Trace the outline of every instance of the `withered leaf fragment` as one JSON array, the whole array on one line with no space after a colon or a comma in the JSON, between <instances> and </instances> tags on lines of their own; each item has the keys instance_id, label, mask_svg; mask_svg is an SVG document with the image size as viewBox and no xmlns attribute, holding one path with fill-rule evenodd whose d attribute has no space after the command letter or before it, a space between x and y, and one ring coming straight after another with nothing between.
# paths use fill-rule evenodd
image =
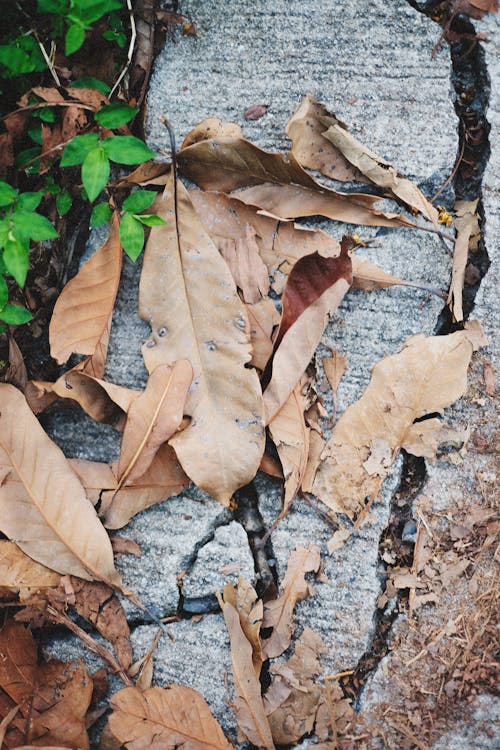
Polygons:
<instances>
[{"instance_id":1,"label":"withered leaf fragment","mask_svg":"<svg viewBox=\"0 0 500 750\"><path fill-rule=\"evenodd\" d=\"M237 609L228 601L222 604L223 613L230 639L232 671L236 696L232 705L239 728L251 743L259 748L274 749L274 745L268 721L266 717L262 700L260 682L256 674L253 658L253 649L243 630Z\"/></svg>"},{"instance_id":2,"label":"withered leaf fragment","mask_svg":"<svg viewBox=\"0 0 500 750\"><path fill-rule=\"evenodd\" d=\"M252 660L257 678L260 676L263 659L262 646L260 636L260 630L262 625L263 615L263 604L248 580L241 577L236 587L232 584L226 584L224 588L224 602L232 605L238 612L241 627L245 636L252 647Z\"/></svg>"},{"instance_id":3,"label":"withered leaf fragment","mask_svg":"<svg viewBox=\"0 0 500 750\"><path fill-rule=\"evenodd\" d=\"M287 662L274 664L269 668L274 680L264 696L264 704L275 743L279 745L296 744L305 734L312 732L321 695L321 689L313 683L314 677L321 674L320 653L325 649L320 636L307 627L295 644L294 653Z\"/></svg>"},{"instance_id":4,"label":"withered leaf fragment","mask_svg":"<svg viewBox=\"0 0 500 750\"><path fill-rule=\"evenodd\" d=\"M34 560L60 573L76 575L85 579L98 579L120 586L120 577L114 566L112 549L109 539L79 481L62 452L48 437L29 408L23 395L11 385L0 384L0 530Z\"/></svg>"},{"instance_id":5,"label":"withered leaf fragment","mask_svg":"<svg viewBox=\"0 0 500 750\"><path fill-rule=\"evenodd\" d=\"M220 726L213 716L206 702L198 692L185 686L171 684L166 688L152 687L142 691L134 687L122 689L113 695L110 704L113 711L109 719L109 725L113 735L130 750L174 750L178 748L184 750L231 750L232 746L225 736Z\"/></svg>"},{"instance_id":6,"label":"withered leaf fragment","mask_svg":"<svg viewBox=\"0 0 500 750\"><path fill-rule=\"evenodd\" d=\"M219 249L230 269L237 287L241 290L245 303L254 304L268 295L269 288L269 279L266 267L259 253L259 248L256 241L256 233L254 228L249 225L245 225L242 237L236 240L226 239L219 242Z\"/></svg>"},{"instance_id":7,"label":"withered leaf fragment","mask_svg":"<svg viewBox=\"0 0 500 750\"><path fill-rule=\"evenodd\" d=\"M348 252L352 245L352 239L346 236L342 241L341 256L334 258L326 258L316 253L302 258L297 262L289 275L282 299L282 317L274 345L274 354L265 376L272 369L270 378L263 377L269 381L263 395L266 412L266 424L270 421L283 405L304 372L319 343L330 314L335 311L352 283L352 265Z\"/></svg>"},{"instance_id":8,"label":"withered leaf fragment","mask_svg":"<svg viewBox=\"0 0 500 750\"><path fill-rule=\"evenodd\" d=\"M181 181L175 187L172 173L163 196L154 205L154 211L167 221L163 226L153 227L146 248L139 295L140 316L151 324L152 334L142 350L147 369L151 372L159 365L170 364L179 359L187 359L191 363L194 376L184 411L192 418L190 424L170 440L182 467L194 482L226 505L234 491L250 481L256 473L264 449L263 410L261 390L256 372L244 367L251 357L248 320L229 270L201 223Z\"/></svg>"},{"instance_id":9,"label":"withered leaf fragment","mask_svg":"<svg viewBox=\"0 0 500 750\"><path fill-rule=\"evenodd\" d=\"M15 706L19 705L19 711L8 726L4 743L9 748L15 748L27 742L38 746L62 746L84 750L89 750L89 742L85 725L85 717L92 695L92 679L82 662L67 663L52 661L37 665L36 645L29 630L21 624L9 621L0 632L0 652L2 656L0 663L0 719Z\"/></svg>"},{"instance_id":10,"label":"withered leaf fragment","mask_svg":"<svg viewBox=\"0 0 500 750\"><path fill-rule=\"evenodd\" d=\"M0 540L0 600L4 595L16 593L21 600L28 597L30 593L58 586L60 578L59 574L36 562L27 555L13 542L6 540Z\"/></svg>"},{"instance_id":11,"label":"withered leaf fragment","mask_svg":"<svg viewBox=\"0 0 500 750\"><path fill-rule=\"evenodd\" d=\"M452 312L454 321L463 321L463 315L462 298L469 247L473 240L480 232L478 216L476 212L478 200L472 201L458 201L455 205L456 217L454 222L457 232L455 243L453 259L452 277L447 302Z\"/></svg>"},{"instance_id":12,"label":"withered leaf fragment","mask_svg":"<svg viewBox=\"0 0 500 750\"><path fill-rule=\"evenodd\" d=\"M296 603L308 597L311 593L311 589L305 578L305 574L318 571L320 563L320 550L316 545L312 545L308 548L299 547L291 553L288 563L287 570L282 585L282 593L278 599L268 602L264 606L264 615L263 628L272 627L273 631L270 637L263 642L264 655L268 658L273 658L282 654L290 644L293 632L293 613Z\"/></svg>"},{"instance_id":13,"label":"withered leaf fragment","mask_svg":"<svg viewBox=\"0 0 500 750\"><path fill-rule=\"evenodd\" d=\"M337 424L323 454L323 461L316 475L313 491L324 503L337 512L345 513L351 518L364 509L366 500L376 497L394 459L409 435L415 420L427 414L440 411L462 396L466 389L468 365L472 354L472 346L464 330L446 336L430 337L419 335L410 338L401 352L380 360L373 369L370 383L359 401L348 407Z\"/></svg>"}]
</instances>

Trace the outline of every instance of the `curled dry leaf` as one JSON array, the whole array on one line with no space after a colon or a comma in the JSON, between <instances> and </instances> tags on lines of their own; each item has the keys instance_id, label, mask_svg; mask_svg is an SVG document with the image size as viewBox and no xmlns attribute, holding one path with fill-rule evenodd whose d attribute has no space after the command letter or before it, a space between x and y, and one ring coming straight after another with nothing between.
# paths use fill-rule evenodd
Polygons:
<instances>
[{"instance_id":1,"label":"curled dry leaf","mask_svg":"<svg viewBox=\"0 0 500 750\"><path fill-rule=\"evenodd\" d=\"M25 387L28 379L26 366L25 364L23 355L13 335L9 335L9 352L8 357L9 365L5 374L5 382L11 383L23 391Z\"/></svg>"},{"instance_id":2,"label":"curled dry leaf","mask_svg":"<svg viewBox=\"0 0 500 750\"><path fill-rule=\"evenodd\" d=\"M248 316L250 327L250 337L252 349L252 356L251 363L263 372L273 352L273 344L272 337L274 330L278 328L280 320L280 316L272 300L267 297L254 304L247 304L246 309Z\"/></svg>"},{"instance_id":3,"label":"curled dry leaf","mask_svg":"<svg viewBox=\"0 0 500 750\"><path fill-rule=\"evenodd\" d=\"M283 405L304 372L319 343L328 319L328 315L336 310L352 282L351 260L348 254L352 241L348 236L342 240L342 248L340 256L336 258L325 258L316 253L305 257L298 261L289 275L282 299L283 312L279 330L274 343L274 355L265 375L272 369L271 376L264 392L264 400L267 424Z\"/></svg>"},{"instance_id":4,"label":"curled dry leaf","mask_svg":"<svg viewBox=\"0 0 500 750\"><path fill-rule=\"evenodd\" d=\"M311 595L311 589L305 578L305 574L319 571L320 561L320 550L316 545L312 545L308 548L299 547L291 553L282 585L282 594L278 599L268 602L264 606L264 615L263 628L272 627L273 631L270 637L262 643L265 657L272 658L279 656L287 649L291 642L293 631L293 611L296 603Z\"/></svg>"},{"instance_id":5,"label":"curled dry leaf","mask_svg":"<svg viewBox=\"0 0 500 750\"><path fill-rule=\"evenodd\" d=\"M193 128L184 139L182 146L182 150L197 143L213 139L222 138L243 138L243 134L241 128L238 124L224 121L219 118L206 118Z\"/></svg>"},{"instance_id":6,"label":"curled dry leaf","mask_svg":"<svg viewBox=\"0 0 500 750\"><path fill-rule=\"evenodd\" d=\"M249 328L244 306L238 296L229 270L198 218L186 190L179 181L175 187L172 174L162 199L154 203L154 211L166 220L166 224L152 229L146 248L140 286L139 309L141 317L151 325L152 334L142 350L147 369L151 372L158 366L184 358L189 360L193 368L194 377L186 405L186 413L193 419L187 427L170 441L184 470L197 485L226 505L237 488L249 482L256 473L264 449L263 412L262 396L256 372L244 367L251 358Z\"/></svg>"},{"instance_id":7,"label":"curled dry leaf","mask_svg":"<svg viewBox=\"0 0 500 750\"><path fill-rule=\"evenodd\" d=\"M279 154L264 151L243 138L225 136L196 142L180 151L178 155L179 166L183 174L205 190L226 192L246 188L235 196L244 202L261 208L275 216L289 219L306 216L321 215L336 220L372 226L414 226L413 222L400 215L383 213L373 208L379 197L360 193L343 194L321 186L303 169L292 154L287 158Z\"/></svg>"},{"instance_id":8,"label":"curled dry leaf","mask_svg":"<svg viewBox=\"0 0 500 750\"><path fill-rule=\"evenodd\" d=\"M161 364L151 372L145 390L134 400L129 409L124 431L118 465L118 489L125 484L131 484L145 473L150 466L161 445L166 442L179 427L183 417L184 406L193 375L192 367L187 360L179 360L171 366Z\"/></svg>"},{"instance_id":9,"label":"curled dry leaf","mask_svg":"<svg viewBox=\"0 0 500 750\"><path fill-rule=\"evenodd\" d=\"M325 127L324 138L343 154L347 160L372 182L388 191L401 200L411 208L421 213L432 222L438 229L438 212L416 185L402 175L386 161L376 155L360 143L335 116L331 115L319 118Z\"/></svg>"},{"instance_id":10,"label":"curled dry leaf","mask_svg":"<svg viewBox=\"0 0 500 750\"><path fill-rule=\"evenodd\" d=\"M89 750L89 743L85 725L85 716L92 697L92 679L82 662L65 663L54 661L38 665L36 645L30 632L23 625L9 621L0 632L0 652L2 656L0 663L0 719L17 704L19 711L7 727L5 743L8 748L18 747L25 742L32 742L38 747L45 745L52 747L65 745L75 749Z\"/></svg>"},{"instance_id":11,"label":"curled dry leaf","mask_svg":"<svg viewBox=\"0 0 500 750\"><path fill-rule=\"evenodd\" d=\"M229 267L237 287L241 290L243 299L246 303L253 304L266 297L269 291L269 281L268 272L264 263L259 254L259 248L256 241L256 233L254 228L246 224L243 229L243 236L237 240L225 239L220 242L219 249Z\"/></svg>"},{"instance_id":12,"label":"curled dry leaf","mask_svg":"<svg viewBox=\"0 0 500 750\"><path fill-rule=\"evenodd\" d=\"M472 346L465 332L460 331L446 336L430 337L419 335L410 338L402 351L379 361L373 369L370 383L359 401L349 407L341 417L323 454L323 461L316 475L313 491L323 502L335 511L345 513L352 518L366 507L366 500L376 497L393 460L409 434L415 420L427 414L440 411L461 396L466 391L468 366L472 352Z\"/></svg>"},{"instance_id":13,"label":"curled dry leaf","mask_svg":"<svg viewBox=\"0 0 500 750\"><path fill-rule=\"evenodd\" d=\"M99 512L105 526L110 529L119 529L126 525L134 515L176 494L189 485L189 479L183 471L172 448L162 444L145 474L131 484L116 491L117 484L116 465L112 467L107 464L70 458L70 464L82 483L90 500L95 504L100 500Z\"/></svg>"},{"instance_id":14,"label":"curled dry leaf","mask_svg":"<svg viewBox=\"0 0 500 750\"><path fill-rule=\"evenodd\" d=\"M49 328L49 336L51 355L60 363L65 363L72 353L94 355L102 344L102 339L109 335L108 326L117 293L121 270L122 254L119 236L119 218L116 211L110 221L110 233L108 238L100 248L82 266L77 275L66 284L56 303Z\"/></svg>"},{"instance_id":15,"label":"curled dry leaf","mask_svg":"<svg viewBox=\"0 0 500 750\"><path fill-rule=\"evenodd\" d=\"M60 449L50 440L30 410L23 395L12 386L0 383L0 475L4 480L0 484L0 530L33 559L62 574L71 574L86 579L101 579L116 586L120 586L120 577L114 566L112 550L109 539L79 481Z\"/></svg>"},{"instance_id":16,"label":"curled dry leaf","mask_svg":"<svg viewBox=\"0 0 500 750\"><path fill-rule=\"evenodd\" d=\"M280 518L287 513L295 497L301 486L307 465L309 452L310 430L305 421L304 413L308 406L308 399L304 392L307 388L309 381L307 377L303 377L293 390L285 403L269 423L269 430L282 464L285 484L284 489L283 507Z\"/></svg>"},{"instance_id":17,"label":"curled dry leaf","mask_svg":"<svg viewBox=\"0 0 500 750\"><path fill-rule=\"evenodd\" d=\"M223 613L230 639L231 649L231 662L236 698L232 705L239 728L251 743L259 748L274 749L274 745L268 721L265 714L261 693L261 686L254 667L252 646L244 633L237 610L228 600L222 604Z\"/></svg>"},{"instance_id":18,"label":"curled dry leaf","mask_svg":"<svg viewBox=\"0 0 500 750\"><path fill-rule=\"evenodd\" d=\"M479 220L476 212L478 200L472 201L458 201L455 205L456 217L454 222L457 232L457 236L455 242L451 282L447 302L452 312L454 321L463 321L462 299L466 267L469 249L472 239L480 233Z\"/></svg>"},{"instance_id":19,"label":"curled dry leaf","mask_svg":"<svg viewBox=\"0 0 500 750\"><path fill-rule=\"evenodd\" d=\"M292 153L301 166L318 171L330 178L341 181L366 181L364 175L349 162L335 146L323 137L325 126L320 118L332 116L325 106L316 100L311 94L307 94L287 123L286 133L292 141Z\"/></svg>"},{"instance_id":20,"label":"curled dry leaf","mask_svg":"<svg viewBox=\"0 0 500 750\"><path fill-rule=\"evenodd\" d=\"M112 696L110 704L113 712L109 719L109 726L114 736L130 750L173 750L178 747L187 750L231 750L232 746L225 736L219 724L212 715L209 707L201 695L193 689L179 685L171 685L166 688L152 687L142 691L135 687L126 688L117 692Z\"/></svg>"},{"instance_id":21,"label":"curled dry leaf","mask_svg":"<svg viewBox=\"0 0 500 750\"><path fill-rule=\"evenodd\" d=\"M314 677L321 674L320 654L325 648L319 635L307 627L295 644L294 653L288 661L271 666L270 671L274 679L264 697L264 704L275 743L279 745L295 744L306 734L310 733L313 728L321 695L321 688L313 684Z\"/></svg>"},{"instance_id":22,"label":"curled dry leaf","mask_svg":"<svg viewBox=\"0 0 500 750\"><path fill-rule=\"evenodd\" d=\"M239 616L241 627L246 638L252 647L252 660L257 678L260 676L263 660L262 646L260 636L260 630L262 625L263 615L263 604L248 580L241 577L238 580L238 585L226 584L224 588L224 602L232 605L236 610Z\"/></svg>"}]
</instances>

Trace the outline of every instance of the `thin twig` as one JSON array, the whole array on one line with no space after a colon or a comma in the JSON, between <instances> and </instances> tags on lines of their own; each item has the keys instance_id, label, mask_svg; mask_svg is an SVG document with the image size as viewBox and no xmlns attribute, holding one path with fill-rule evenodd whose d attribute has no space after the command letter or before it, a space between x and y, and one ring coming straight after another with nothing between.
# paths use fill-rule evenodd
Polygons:
<instances>
[{"instance_id":1,"label":"thin twig","mask_svg":"<svg viewBox=\"0 0 500 750\"><path fill-rule=\"evenodd\" d=\"M45 48L43 44L39 38L37 33L35 31L34 35L51 74L58 88L61 84L54 66L53 60L51 58L47 53ZM51 44L51 54L53 54L55 50L54 41Z\"/></svg>"},{"instance_id":2,"label":"thin twig","mask_svg":"<svg viewBox=\"0 0 500 750\"><path fill-rule=\"evenodd\" d=\"M109 96L110 100L128 70L128 69L132 61L135 44L137 35L135 22L131 0L126 0L127 7L129 11L130 24L131 30L131 37L127 56L127 60L125 65L114 85L111 90Z\"/></svg>"},{"instance_id":3,"label":"thin twig","mask_svg":"<svg viewBox=\"0 0 500 750\"><path fill-rule=\"evenodd\" d=\"M461 149L451 173L444 183L431 200L431 203L434 203L437 199L444 191L455 176L464 155L465 145L465 137L463 140Z\"/></svg>"}]
</instances>

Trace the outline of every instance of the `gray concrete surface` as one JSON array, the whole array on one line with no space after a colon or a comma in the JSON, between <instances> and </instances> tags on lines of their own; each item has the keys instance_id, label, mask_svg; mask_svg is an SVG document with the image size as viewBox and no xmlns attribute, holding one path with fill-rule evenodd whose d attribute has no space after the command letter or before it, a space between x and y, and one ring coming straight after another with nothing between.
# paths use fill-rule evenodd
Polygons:
<instances>
[{"instance_id":1,"label":"gray concrete surface","mask_svg":"<svg viewBox=\"0 0 500 750\"><path fill-rule=\"evenodd\" d=\"M165 148L165 132L158 119L165 114L174 126L179 144L194 124L211 115L240 122L247 136L265 148L286 148L285 124L304 94L311 91L352 128L356 136L432 192L451 172L457 151L456 120L449 94L449 54L444 44L434 61L430 57L439 29L402 0L314 3L310 0L193 1L182 3L181 11L190 13L200 32L197 38L180 36L166 44L155 63L148 100L148 141L158 152ZM297 544L320 544L328 583L318 583L316 597L297 606L297 624L318 630L329 649L324 659L325 674L353 667L369 645L373 633L375 604L382 587L377 562L379 536L387 521L390 498L398 481L398 463L367 526L330 557L325 547L331 531L315 511L298 501L272 536L279 577L283 577L288 556ZM120 557L119 565L126 585L134 589L142 600L163 615L173 614L178 606L177 574L184 570L187 559L195 560L183 584L191 597L209 593L235 575L219 573L223 566L238 563L245 574L252 575L251 560L242 529L220 524L224 509L202 493L191 489L139 515L120 533L142 545L142 559ZM371 366L382 356L396 352L412 333L432 334L443 302L424 291L396 287L371 293L351 292L326 330L324 342L348 356L349 365L338 392L339 413L360 396L369 380ZM156 683L183 682L200 690L231 737L235 738L235 723L228 705L223 675L229 668L228 642L221 614L210 614L198 622L186 621L170 626L175 640L162 638L155 656ZM443 289L448 285L451 257L440 241L425 232L357 228L358 234L377 238L364 255L391 273ZM136 314L140 262L135 267L127 260L113 323L107 378L125 385L141 386L146 378L139 347L150 331ZM102 460L115 458L119 436L106 426L91 425L85 417L64 415L48 421L54 439L63 445L67 454ZM263 518L269 524L280 511L280 490L262 475L257 481ZM484 324L494 332L497 319L492 311L494 288L490 276L481 291L479 305ZM488 213L487 237L498 237L498 214L494 214L495 171L491 167L485 194ZM147 650L156 628L142 625L132 632L137 659ZM268 113L258 122L244 122L243 110L258 102L270 104ZM50 644L49 652L61 657L81 650L70 637ZM322 221L320 225L339 237L353 227ZM319 349L318 362L327 349Z\"/></svg>"}]
</instances>

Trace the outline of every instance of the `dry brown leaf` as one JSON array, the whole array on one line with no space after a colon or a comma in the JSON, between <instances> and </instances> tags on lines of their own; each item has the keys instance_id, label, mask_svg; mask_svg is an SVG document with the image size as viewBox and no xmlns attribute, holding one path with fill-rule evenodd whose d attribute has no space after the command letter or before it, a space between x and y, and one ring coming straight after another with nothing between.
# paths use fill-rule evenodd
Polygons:
<instances>
[{"instance_id":1,"label":"dry brown leaf","mask_svg":"<svg viewBox=\"0 0 500 750\"><path fill-rule=\"evenodd\" d=\"M325 374L330 384L335 399L335 397L340 381L347 367L348 361L347 356L341 355L338 351L334 350L332 352L332 356L327 358L323 358L322 362Z\"/></svg>"},{"instance_id":2,"label":"dry brown leaf","mask_svg":"<svg viewBox=\"0 0 500 750\"><path fill-rule=\"evenodd\" d=\"M178 748L185 750L231 750L232 746L225 736L219 724L212 715L206 702L198 692L185 686L177 685L170 685L166 688L152 687L142 691L135 687L122 689L112 696L110 703L113 712L108 720L111 731L120 742L130 750L174 750Z\"/></svg>"},{"instance_id":3,"label":"dry brown leaf","mask_svg":"<svg viewBox=\"0 0 500 750\"><path fill-rule=\"evenodd\" d=\"M352 283L351 262L348 252L352 240L347 236L342 242L341 256L334 258L325 258L317 254L306 256L297 262L288 278L282 300L283 314L275 342L271 378L267 377L268 383L264 393L264 402L266 413L266 424L270 421L283 405L307 367L319 343L330 314L335 311ZM271 370L271 362L266 373Z\"/></svg>"},{"instance_id":4,"label":"dry brown leaf","mask_svg":"<svg viewBox=\"0 0 500 750\"><path fill-rule=\"evenodd\" d=\"M238 124L224 121L219 118L206 118L192 129L185 138L182 145L182 150L196 143L222 137L237 138L243 138L243 134L241 128Z\"/></svg>"},{"instance_id":5,"label":"dry brown leaf","mask_svg":"<svg viewBox=\"0 0 500 750\"><path fill-rule=\"evenodd\" d=\"M55 661L37 665L36 645L29 631L23 625L9 621L0 632L0 652L2 656L0 663L0 718L14 706L19 705L19 711L7 727L5 743L8 748L15 748L26 742L32 742L38 747L44 745L52 747L64 744L74 749L89 750L89 743L85 725L85 716L92 697L92 679L82 662L66 663Z\"/></svg>"},{"instance_id":6,"label":"dry brown leaf","mask_svg":"<svg viewBox=\"0 0 500 750\"><path fill-rule=\"evenodd\" d=\"M49 328L49 338L52 357L60 363L65 363L72 353L93 355L100 347L108 329L109 320L113 309L120 278L122 253L119 237L119 217L116 211L110 221L110 233L108 239L82 266L77 275L66 284L55 305Z\"/></svg>"},{"instance_id":7,"label":"dry brown leaf","mask_svg":"<svg viewBox=\"0 0 500 750\"><path fill-rule=\"evenodd\" d=\"M317 471L326 442L321 434L314 429L311 429L309 437L309 451L306 465L302 481L302 488L304 492L311 492L316 472Z\"/></svg>"},{"instance_id":8,"label":"dry brown leaf","mask_svg":"<svg viewBox=\"0 0 500 750\"><path fill-rule=\"evenodd\" d=\"M310 431L305 422L304 413L308 406L308 399L304 392L308 387L309 379L304 376L295 387L285 403L269 423L269 430L282 464L285 484L284 489L283 508L280 514L280 519L287 513L301 486L305 472L309 453Z\"/></svg>"},{"instance_id":9,"label":"dry brown leaf","mask_svg":"<svg viewBox=\"0 0 500 750\"><path fill-rule=\"evenodd\" d=\"M76 575L85 579L100 579L120 587L120 577L114 566L112 549L109 539L85 493L84 489L61 451L48 437L29 408L23 395L11 385L0 384L0 475L5 477L0 486L0 530L33 559L60 573Z\"/></svg>"},{"instance_id":10,"label":"dry brown leaf","mask_svg":"<svg viewBox=\"0 0 500 750\"><path fill-rule=\"evenodd\" d=\"M247 304L246 309L248 316L250 327L250 337L252 348L252 356L251 363L263 372L272 354L273 348L272 334L274 330L278 328L280 320L280 316L272 300L267 297L252 305Z\"/></svg>"},{"instance_id":11,"label":"dry brown leaf","mask_svg":"<svg viewBox=\"0 0 500 750\"><path fill-rule=\"evenodd\" d=\"M369 261L364 259L359 258L356 254L351 255L353 278L353 287L359 289L366 291L370 291L377 288L383 288L395 285L419 286L415 284L393 276L387 273Z\"/></svg>"},{"instance_id":12,"label":"dry brown leaf","mask_svg":"<svg viewBox=\"0 0 500 750\"><path fill-rule=\"evenodd\" d=\"M212 140L199 141L181 150L178 155L179 166L183 174L205 190L225 192L246 188L234 196L246 203L259 207L277 217L290 219L306 216L321 215L335 220L372 226L414 226L413 222L401 215L383 213L372 207L380 199L376 196L359 193L344 194L321 186L301 167L292 154L287 158L280 154L264 151L245 139L236 137L219 137Z\"/></svg>"},{"instance_id":13,"label":"dry brown leaf","mask_svg":"<svg viewBox=\"0 0 500 750\"><path fill-rule=\"evenodd\" d=\"M261 686L254 667L252 646L244 634L236 608L230 602L223 602L222 607L227 629L230 637L232 670L236 697L232 705L239 728L251 743L259 748L266 748L266 750L273 750L274 746L270 729L265 713L261 693Z\"/></svg>"},{"instance_id":14,"label":"dry brown leaf","mask_svg":"<svg viewBox=\"0 0 500 750\"><path fill-rule=\"evenodd\" d=\"M0 540L0 599L5 594L11 593L19 596L20 600L26 599L34 592L59 586L60 576L61 575L34 561L27 555L13 542L6 540Z\"/></svg>"},{"instance_id":15,"label":"dry brown leaf","mask_svg":"<svg viewBox=\"0 0 500 750\"><path fill-rule=\"evenodd\" d=\"M186 405L186 412L192 419L190 424L170 441L184 470L197 485L226 505L237 488L249 482L257 471L264 448L263 407L260 386L256 372L244 367L251 358L249 328L244 305L239 298L230 271L198 219L183 184L178 182L175 189L172 175L161 200L156 201L153 210L167 220L165 225L152 228L146 248L140 286L139 309L141 317L151 325L152 335L143 348L143 357L150 373L158 366L184 358L189 360L193 368L194 378Z\"/></svg>"},{"instance_id":16,"label":"dry brown leaf","mask_svg":"<svg viewBox=\"0 0 500 750\"><path fill-rule=\"evenodd\" d=\"M335 116L320 117L326 129L323 134L324 138L332 144L345 156L347 160L372 182L388 191L401 200L409 207L420 212L438 228L438 212L416 185L402 175L386 161L376 155L357 140Z\"/></svg>"},{"instance_id":17,"label":"dry brown leaf","mask_svg":"<svg viewBox=\"0 0 500 750\"><path fill-rule=\"evenodd\" d=\"M429 413L438 412L461 396L466 391L468 366L472 352L472 346L465 332L457 332L446 336L427 337L420 335L410 338L402 351L379 361L373 369L370 384L358 402L351 405L341 417L323 454L323 461L316 475L313 491L323 502L335 511L345 513L352 518L366 507L366 500L376 497L391 464L404 442L415 420Z\"/></svg>"},{"instance_id":18,"label":"dry brown leaf","mask_svg":"<svg viewBox=\"0 0 500 750\"><path fill-rule=\"evenodd\" d=\"M466 443L469 436L469 429L457 429L451 428L440 420L436 418L432 418L413 424L409 429L406 435L404 442L401 447L408 452L416 456L424 457L431 461L435 459L438 449L440 445L446 444L447 449L454 446L458 452Z\"/></svg>"},{"instance_id":19,"label":"dry brown leaf","mask_svg":"<svg viewBox=\"0 0 500 750\"><path fill-rule=\"evenodd\" d=\"M339 181L367 181L361 172L352 165L333 144L329 143L323 136L326 127L320 118L332 116L325 106L316 100L311 94L307 94L302 101L295 112L287 123L286 133L292 141L292 147L291 151L301 166L319 171L326 176Z\"/></svg>"},{"instance_id":20,"label":"dry brown leaf","mask_svg":"<svg viewBox=\"0 0 500 750\"><path fill-rule=\"evenodd\" d=\"M101 582L94 582L84 581L73 577L71 581L75 598L74 606L79 615L89 621L104 638L112 644L121 665L125 671L131 666L133 654L130 639L130 631L124 610L118 598L108 586Z\"/></svg>"},{"instance_id":21,"label":"dry brown leaf","mask_svg":"<svg viewBox=\"0 0 500 750\"><path fill-rule=\"evenodd\" d=\"M272 627L273 631L270 637L263 642L264 655L268 658L273 658L282 654L290 644L293 632L293 611L296 603L311 595L311 589L305 578L305 574L318 571L320 564L320 550L316 545L312 545L308 548L299 547L291 553L282 585L282 594L278 599L268 602L264 606L264 615L263 628Z\"/></svg>"},{"instance_id":22,"label":"dry brown leaf","mask_svg":"<svg viewBox=\"0 0 500 750\"><path fill-rule=\"evenodd\" d=\"M477 351L480 349L489 345L488 339L479 320L469 320L464 323L464 330L468 339L471 343L473 347L473 351Z\"/></svg>"},{"instance_id":23,"label":"dry brown leaf","mask_svg":"<svg viewBox=\"0 0 500 750\"><path fill-rule=\"evenodd\" d=\"M16 342L13 335L9 335L9 350L8 359L9 365L5 374L5 382L11 383L23 391L28 379L26 366L25 364L23 355Z\"/></svg>"},{"instance_id":24,"label":"dry brown leaf","mask_svg":"<svg viewBox=\"0 0 500 750\"><path fill-rule=\"evenodd\" d=\"M453 15L461 13L464 13L477 20L481 20L487 12L498 13L498 0L451 0L451 8Z\"/></svg>"},{"instance_id":25,"label":"dry brown leaf","mask_svg":"<svg viewBox=\"0 0 500 750\"><path fill-rule=\"evenodd\" d=\"M320 654L325 648L319 635L307 627L295 644L294 653L287 662L276 664L269 669L274 679L264 697L264 705L271 729L274 742L278 745L296 744L305 734L309 734L313 728L322 691L313 681L314 677L321 674Z\"/></svg>"},{"instance_id":26,"label":"dry brown leaf","mask_svg":"<svg viewBox=\"0 0 500 750\"><path fill-rule=\"evenodd\" d=\"M454 321L463 321L462 299L466 266L471 239L480 232L479 221L476 211L477 209L478 199L471 201L457 201L455 205L456 217L454 222L457 233L454 250L451 282L447 302L453 315Z\"/></svg>"},{"instance_id":27,"label":"dry brown leaf","mask_svg":"<svg viewBox=\"0 0 500 750\"><path fill-rule=\"evenodd\" d=\"M156 454L150 466L143 476L116 492L118 480L115 471L108 464L77 459L70 459L70 464L82 483L90 500L95 504L100 499L99 513L108 529L119 529L126 525L134 515L176 494L189 485L189 480L179 464L172 448L167 445L162 445Z\"/></svg>"},{"instance_id":28,"label":"dry brown leaf","mask_svg":"<svg viewBox=\"0 0 500 750\"><path fill-rule=\"evenodd\" d=\"M140 546L132 540L118 535L110 536L110 538L114 554L115 555L132 555L136 557L141 557L142 552Z\"/></svg>"},{"instance_id":29,"label":"dry brown leaf","mask_svg":"<svg viewBox=\"0 0 500 750\"><path fill-rule=\"evenodd\" d=\"M225 602L230 604L235 608L238 613L242 630L246 638L251 645L252 649L252 661L257 679L260 676L263 660L262 646L260 637L260 633L263 617L263 603L258 597L250 582L244 578L239 577L237 587L230 583L225 585L223 597Z\"/></svg>"},{"instance_id":30,"label":"dry brown leaf","mask_svg":"<svg viewBox=\"0 0 500 750\"><path fill-rule=\"evenodd\" d=\"M225 239L220 242L219 249L231 272L237 287L241 290L244 302L250 304L255 304L268 295L269 289L269 278L267 269L260 256L257 242L255 229L249 225L245 225L243 229L243 236L237 240Z\"/></svg>"},{"instance_id":31,"label":"dry brown leaf","mask_svg":"<svg viewBox=\"0 0 500 750\"><path fill-rule=\"evenodd\" d=\"M179 427L183 417L184 406L193 375L192 367L187 360L179 360L171 366L161 364L151 372L145 390L130 405L124 431L118 465L118 490L125 484L131 484L145 473L150 466L160 446L168 440Z\"/></svg>"}]
</instances>

